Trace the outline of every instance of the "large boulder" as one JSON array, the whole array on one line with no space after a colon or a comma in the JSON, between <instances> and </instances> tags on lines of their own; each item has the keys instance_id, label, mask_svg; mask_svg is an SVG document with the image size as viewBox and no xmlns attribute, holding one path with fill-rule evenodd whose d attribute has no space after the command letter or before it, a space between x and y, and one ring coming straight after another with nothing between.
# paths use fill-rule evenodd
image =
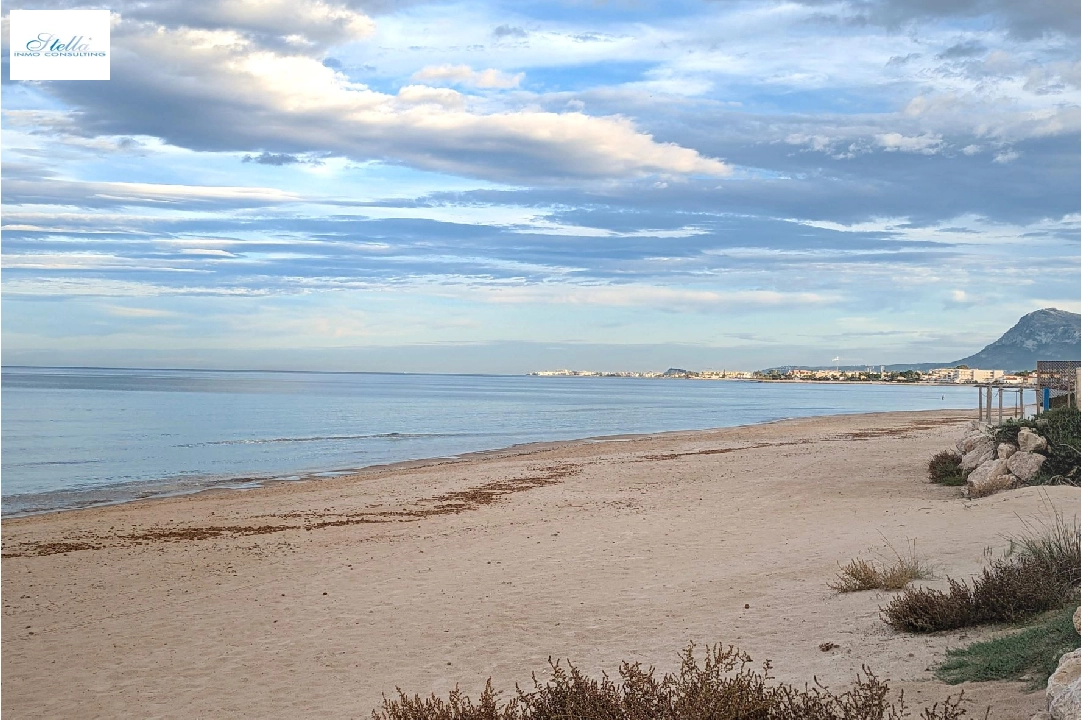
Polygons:
<instances>
[{"instance_id":1,"label":"large boulder","mask_svg":"<svg viewBox=\"0 0 1082 720\"><path fill-rule=\"evenodd\" d=\"M983 436L972 444L971 449L963 454L960 467L964 471L971 471L987 461L993 459L995 450L995 445L993 439Z\"/></svg>"},{"instance_id":2,"label":"large boulder","mask_svg":"<svg viewBox=\"0 0 1082 720\"><path fill-rule=\"evenodd\" d=\"M967 493L970 498L978 498L983 497L1016 487L1019 483L1018 478L1010 474L992 476L975 482L967 480Z\"/></svg>"},{"instance_id":3,"label":"large boulder","mask_svg":"<svg viewBox=\"0 0 1082 720\"><path fill-rule=\"evenodd\" d=\"M1031 482L1037 475L1043 463L1046 459L1044 456L1031 452L1020 451L1014 454L1006 461L1008 470L1013 474L1018 477L1021 482L1026 483Z\"/></svg>"},{"instance_id":4,"label":"large boulder","mask_svg":"<svg viewBox=\"0 0 1082 720\"><path fill-rule=\"evenodd\" d=\"M980 430L970 430L967 434L960 438L956 444L957 449L963 455L971 451L978 442L983 438L988 436Z\"/></svg>"},{"instance_id":5,"label":"large boulder","mask_svg":"<svg viewBox=\"0 0 1082 720\"><path fill-rule=\"evenodd\" d=\"M1009 443L1000 443L996 449L996 457L1000 459L1007 459L1017 452L1018 448Z\"/></svg>"},{"instance_id":6,"label":"large boulder","mask_svg":"<svg viewBox=\"0 0 1082 720\"><path fill-rule=\"evenodd\" d=\"M1027 427L1020 428L1017 438L1019 449L1024 452L1035 452L1047 449L1047 441L1033 430Z\"/></svg>"},{"instance_id":7,"label":"large boulder","mask_svg":"<svg viewBox=\"0 0 1082 720\"><path fill-rule=\"evenodd\" d=\"M1073 623L1076 633L1082 633L1082 627L1080 627L1080 615L1082 615L1082 604L1076 610L1073 615Z\"/></svg>"},{"instance_id":8,"label":"large boulder","mask_svg":"<svg viewBox=\"0 0 1082 720\"><path fill-rule=\"evenodd\" d=\"M1077 649L1063 655L1055 672L1048 680L1046 691L1048 710L1053 720L1078 720L1082 711L1080 707L1080 693L1082 689L1080 682L1080 670L1082 670L1081 651Z\"/></svg>"},{"instance_id":9,"label":"large boulder","mask_svg":"<svg viewBox=\"0 0 1082 720\"><path fill-rule=\"evenodd\" d=\"M1015 486L1018 479L1010 473L1007 460L990 459L973 470L967 478L967 494L974 498L983 497Z\"/></svg>"}]
</instances>

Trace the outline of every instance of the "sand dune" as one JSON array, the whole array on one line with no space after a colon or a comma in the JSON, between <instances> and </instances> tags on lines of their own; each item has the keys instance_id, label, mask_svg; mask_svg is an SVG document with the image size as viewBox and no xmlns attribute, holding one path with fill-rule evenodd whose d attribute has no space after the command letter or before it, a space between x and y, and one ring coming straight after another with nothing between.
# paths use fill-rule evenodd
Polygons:
<instances>
[{"instance_id":1,"label":"sand dune","mask_svg":"<svg viewBox=\"0 0 1082 720\"><path fill-rule=\"evenodd\" d=\"M548 657L570 657L587 672L614 671L620 660L638 660L668 671L687 642L736 644L758 661L770 658L781 681L846 684L865 663L914 701L940 699L953 689L932 680L930 669L945 650L992 634L986 629L918 637L892 632L877 616L889 593L835 594L826 587L841 562L914 543L940 576L968 577L1030 517L1078 511L1078 488L1028 488L974 501L923 481L927 459L958 437L968 416L954 411L815 418L724 430L529 446L446 461L377 468L346 478L192 496L7 521L3 525L3 712L11 717L366 717L396 685L411 692L443 694L456 684L475 695L487 678L508 691L546 668ZM1028 717L1043 705L1043 693L1027 694L1015 683L969 685L967 693L996 718Z\"/></svg>"}]
</instances>

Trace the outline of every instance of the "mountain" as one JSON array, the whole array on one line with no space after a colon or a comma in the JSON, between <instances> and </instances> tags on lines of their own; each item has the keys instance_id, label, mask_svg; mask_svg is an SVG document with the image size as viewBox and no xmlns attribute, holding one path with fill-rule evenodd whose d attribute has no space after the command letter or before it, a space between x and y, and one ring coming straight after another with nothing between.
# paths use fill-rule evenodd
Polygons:
<instances>
[{"instance_id":1,"label":"mountain","mask_svg":"<svg viewBox=\"0 0 1082 720\"><path fill-rule=\"evenodd\" d=\"M1027 314L997 340L975 354L950 363L949 366L964 364L974 368L991 369L1002 369L1010 371L1035 369L1037 360L1078 360L1082 354L1082 342L1080 336L1082 315L1052 308L1047 308Z\"/></svg>"},{"instance_id":2,"label":"mountain","mask_svg":"<svg viewBox=\"0 0 1082 720\"><path fill-rule=\"evenodd\" d=\"M951 367L964 364L972 368L989 369L1001 369L1008 372L1035 369L1037 360L1079 360L1082 355L1082 315L1052 308L1047 308L1027 314L997 340L975 354L955 361L934 363L906 363L885 365L885 371L898 372L911 369L923 372L936 368ZM774 369L784 372L793 369L830 369L834 366L786 366ZM863 370L868 367L878 366L841 366L840 370Z\"/></svg>"}]
</instances>

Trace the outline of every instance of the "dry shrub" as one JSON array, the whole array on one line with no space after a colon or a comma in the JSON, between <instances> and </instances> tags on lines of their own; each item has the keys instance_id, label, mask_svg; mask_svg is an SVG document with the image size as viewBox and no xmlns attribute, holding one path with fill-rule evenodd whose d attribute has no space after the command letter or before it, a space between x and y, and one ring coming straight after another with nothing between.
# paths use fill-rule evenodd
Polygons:
<instances>
[{"instance_id":1,"label":"dry shrub","mask_svg":"<svg viewBox=\"0 0 1082 720\"><path fill-rule=\"evenodd\" d=\"M372 713L373 720L900 720L906 712L901 694L892 702L889 687L866 668L845 691L837 695L821 684L800 689L788 684L771 684L769 661L759 670L751 668L751 658L740 650L720 645L707 647L702 663L696 657L694 644L682 651L680 671L657 678L653 668L645 669L639 664L622 663L618 683L603 674L600 680L585 675L570 663L550 662L550 677L543 683L535 677L532 691L517 689L516 695L502 705L489 683L476 705L456 689L446 699L409 697L399 689L397 700L384 699L381 709ZM924 711L923 720L956 720L966 714L959 698Z\"/></svg>"},{"instance_id":2,"label":"dry shrub","mask_svg":"<svg viewBox=\"0 0 1082 720\"><path fill-rule=\"evenodd\" d=\"M965 484L965 474L961 468L962 455L952 451L942 451L931 458L928 465L928 475L930 482L948 486L960 486Z\"/></svg>"},{"instance_id":3,"label":"dry shrub","mask_svg":"<svg viewBox=\"0 0 1082 720\"><path fill-rule=\"evenodd\" d=\"M908 583L914 580L931 578L932 574L930 569L918 556L915 549L915 544L911 541L908 552L904 556L888 543L895 557L892 561L881 563L860 559L854 559L841 568L836 579L828 584L830 588L840 593L855 592L875 589L896 590L906 587Z\"/></svg>"},{"instance_id":4,"label":"dry shrub","mask_svg":"<svg viewBox=\"0 0 1082 720\"><path fill-rule=\"evenodd\" d=\"M828 584L830 588L840 593L853 592L876 589L880 588L881 571L874 563L861 559L854 559L841 568L836 579Z\"/></svg>"},{"instance_id":5,"label":"dry shrub","mask_svg":"<svg viewBox=\"0 0 1082 720\"><path fill-rule=\"evenodd\" d=\"M976 624L972 592L966 583L947 578L949 585L948 592L924 588L906 588L880 611L883 619L895 629L917 632L931 632L958 628Z\"/></svg>"},{"instance_id":6,"label":"dry shrub","mask_svg":"<svg viewBox=\"0 0 1082 720\"><path fill-rule=\"evenodd\" d=\"M979 624L1017 622L1063 606L1075 596L1082 572L1078 522L1068 523L1057 513L1051 525L1027 526L1027 532L1011 542L1020 549L1014 556L994 562L968 583L948 578L948 592L924 588L906 588L881 611L882 618L895 629L923 632L946 630Z\"/></svg>"}]
</instances>

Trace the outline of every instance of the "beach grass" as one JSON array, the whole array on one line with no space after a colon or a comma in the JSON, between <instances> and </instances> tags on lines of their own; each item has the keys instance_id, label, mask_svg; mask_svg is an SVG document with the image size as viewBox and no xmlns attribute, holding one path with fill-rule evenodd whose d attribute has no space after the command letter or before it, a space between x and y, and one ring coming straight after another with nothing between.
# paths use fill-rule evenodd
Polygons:
<instances>
[{"instance_id":1,"label":"beach grass","mask_svg":"<svg viewBox=\"0 0 1082 720\"><path fill-rule=\"evenodd\" d=\"M908 552L904 555L888 544L894 555L893 559L886 562L878 562L857 558L842 566L836 578L827 585L838 593L856 592L876 589L889 590L900 590L913 581L932 577L931 568L916 554L915 545L911 541Z\"/></svg>"},{"instance_id":2,"label":"beach grass","mask_svg":"<svg viewBox=\"0 0 1082 720\"><path fill-rule=\"evenodd\" d=\"M956 684L969 681L1013 680L1028 680L1033 689L1043 687L1056 668L1061 655L1077 647L1080 640L1072 622L1073 608L1066 606L1042 616L1019 631L997 639L975 643L965 648L948 650L946 660L936 669L936 677L950 684Z\"/></svg>"}]
</instances>

